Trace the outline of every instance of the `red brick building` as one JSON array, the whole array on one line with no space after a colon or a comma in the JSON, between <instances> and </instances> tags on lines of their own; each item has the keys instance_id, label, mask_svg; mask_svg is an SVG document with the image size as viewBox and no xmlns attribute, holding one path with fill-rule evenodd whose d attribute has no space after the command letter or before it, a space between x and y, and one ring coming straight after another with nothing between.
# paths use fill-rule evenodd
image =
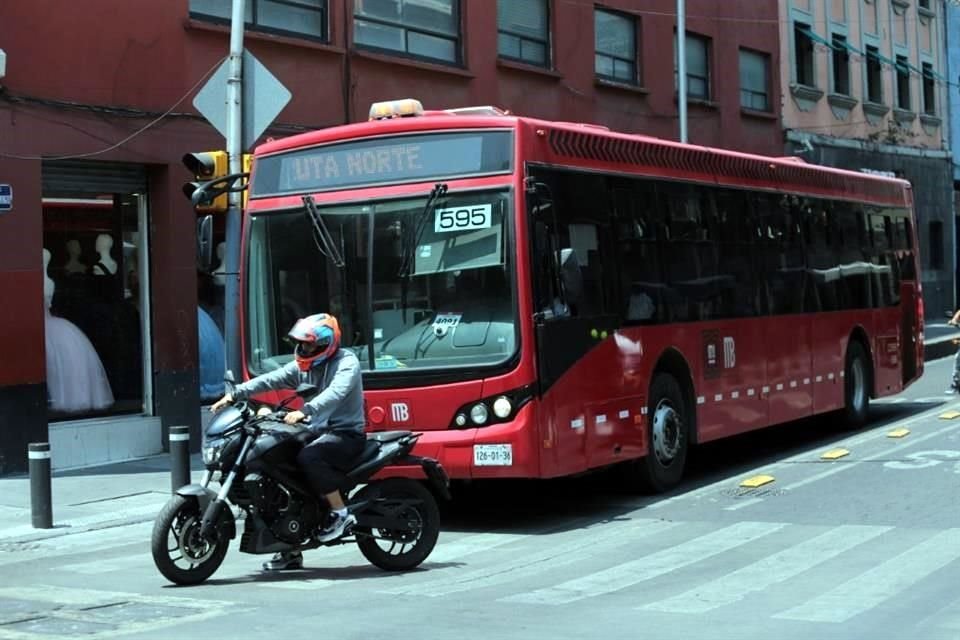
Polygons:
<instances>
[{"instance_id":1,"label":"red brick building","mask_svg":"<svg viewBox=\"0 0 960 640\"><path fill-rule=\"evenodd\" d=\"M192 97L228 52L230 0L91 0L81 3L35 0L0 5L0 48L6 53L6 75L0 79L0 185L12 186L12 206L0 219L0 474L26 468L26 443L50 440L55 469L160 452L169 425L190 424L199 443L201 394L210 397L199 364L205 331L217 315L217 279L198 279L194 252L195 214L180 190L188 176L179 159L186 152L224 147L223 139L192 107ZM679 136L672 56L676 19L673 0L305 0L247 0L245 45L292 93L294 97L265 135L275 137L366 118L371 101L407 97L419 98L427 109L489 104L537 117L603 124L613 129L671 138ZM688 0L689 141L774 155L781 151L777 2L771 0Z\"/></svg>"}]
</instances>

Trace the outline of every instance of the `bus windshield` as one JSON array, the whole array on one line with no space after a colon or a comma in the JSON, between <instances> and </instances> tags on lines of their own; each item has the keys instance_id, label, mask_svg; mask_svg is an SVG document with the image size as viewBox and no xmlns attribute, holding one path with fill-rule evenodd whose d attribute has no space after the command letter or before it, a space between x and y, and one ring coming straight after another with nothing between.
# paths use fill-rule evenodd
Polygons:
<instances>
[{"instance_id":1,"label":"bus windshield","mask_svg":"<svg viewBox=\"0 0 960 640\"><path fill-rule=\"evenodd\" d=\"M507 190L444 194L431 200L427 196L315 208L319 224L314 226L306 208L261 214L251 217L247 261L247 320L248 366L255 375L283 366L292 359L292 348L285 336L297 319L317 312L329 312L338 317L343 335L342 345L356 352L365 371L386 372L406 369L473 368L499 364L512 357L517 347L516 307L509 246L511 197ZM328 241L315 240L314 228L321 228Z\"/></svg>"}]
</instances>

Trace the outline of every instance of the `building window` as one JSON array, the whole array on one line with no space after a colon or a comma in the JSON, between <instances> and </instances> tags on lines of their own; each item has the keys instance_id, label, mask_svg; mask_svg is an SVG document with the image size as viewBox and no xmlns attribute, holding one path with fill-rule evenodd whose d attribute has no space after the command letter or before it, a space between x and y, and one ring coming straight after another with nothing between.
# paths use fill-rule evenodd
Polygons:
<instances>
[{"instance_id":1,"label":"building window","mask_svg":"<svg viewBox=\"0 0 960 640\"><path fill-rule=\"evenodd\" d=\"M636 20L630 16L599 9L595 9L595 73L600 78L633 85L639 83L636 36L637 30Z\"/></svg>"},{"instance_id":2,"label":"building window","mask_svg":"<svg viewBox=\"0 0 960 640\"><path fill-rule=\"evenodd\" d=\"M710 100L709 50L709 39L687 31L685 39L687 91L688 98L703 100ZM678 85L678 74L677 39L675 33L674 44L674 67L675 89Z\"/></svg>"},{"instance_id":3,"label":"building window","mask_svg":"<svg viewBox=\"0 0 960 640\"><path fill-rule=\"evenodd\" d=\"M497 0L498 48L499 56L539 66L549 67L549 14L547 0Z\"/></svg>"},{"instance_id":4,"label":"building window","mask_svg":"<svg viewBox=\"0 0 960 640\"><path fill-rule=\"evenodd\" d=\"M935 85L935 81L931 63L922 63L923 104L923 112L928 115L936 115L937 111Z\"/></svg>"},{"instance_id":5,"label":"building window","mask_svg":"<svg viewBox=\"0 0 960 640\"><path fill-rule=\"evenodd\" d=\"M832 37L832 49L833 93L843 95L850 95L849 56L849 51L847 47L847 40L845 36L834 34Z\"/></svg>"},{"instance_id":6,"label":"building window","mask_svg":"<svg viewBox=\"0 0 960 640\"><path fill-rule=\"evenodd\" d=\"M810 26L802 23L795 23L794 34L794 57L796 80L797 84L813 87L816 86L814 67L814 50L813 41L810 35Z\"/></svg>"},{"instance_id":7,"label":"building window","mask_svg":"<svg viewBox=\"0 0 960 640\"><path fill-rule=\"evenodd\" d=\"M303 37L324 41L328 41L328 0L248 0L245 4L245 22L248 29L258 31ZM190 0L190 16L194 18L229 25L231 20L232 0Z\"/></svg>"},{"instance_id":8,"label":"building window","mask_svg":"<svg viewBox=\"0 0 960 640\"><path fill-rule=\"evenodd\" d=\"M931 9L930 4L930 0L918 0L918 7L925 10L930 11Z\"/></svg>"},{"instance_id":9,"label":"building window","mask_svg":"<svg viewBox=\"0 0 960 640\"><path fill-rule=\"evenodd\" d=\"M769 88L769 75L770 57L766 54L740 49L739 61L740 79L740 103L742 107L759 111L770 111Z\"/></svg>"},{"instance_id":10,"label":"building window","mask_svg":"<svg viewBox=\"0 0 960 640\"><path fill-rule=\"evenodd\" d=\"M460 25L458 0L356 0L355 5L354 25L355 29L354 42L361 47L394 52L411 57L456 64L460 63Z\"/></svg>"},{"instance_id":11,"label":"building window","mask_svg":"<svg viewBox=\"0 0 960 640\"><path fill-rule=\"evenodd\" d=\"M910 73L909 64L906 56L901 56L897 55L895 63L895 68L897 84L897 108L908 111L911 110L910 81Z\"/></svg>"},{"instance_id":12,"label":"building window","mask_svg":"<svg viewBox=\"0 0 960 640\"><path fill-rule=\"evenodd\" d=\"M867 79L867 97L869 102L879 104L883 104L882 75L882 70L878 48L871 46L866 46L866 51L867 69L866 67Z\"/></svg>"}]
</instances>

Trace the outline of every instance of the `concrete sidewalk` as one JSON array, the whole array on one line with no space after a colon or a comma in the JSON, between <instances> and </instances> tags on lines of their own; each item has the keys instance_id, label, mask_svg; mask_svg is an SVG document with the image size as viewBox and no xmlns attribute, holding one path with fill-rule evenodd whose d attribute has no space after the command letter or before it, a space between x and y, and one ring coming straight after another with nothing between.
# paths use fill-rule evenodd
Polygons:
<instances>
[{"instance_id":1,"label":"concrete sidewalk","mask_svg":"<svg viewBox=\"0 0 960 640\"><path fill-rule=\"evenodd\" d=\"M6 543L25 542L93 530L151 521L170 497L172 491L169 456L163 455L146 459L54 473L52 483L53 529L34 529L31 523L30 483L27 475L0 477L0 547ZM925 325L925 361L952 355L957 349L952 340L960 337L960 331L944 322ZM204 472L200 457L197 453L192 459L192 480L197 483Z\"/></svg>"},{"instance_id":2,"label":"concrete sidewalk","mask_svg":"<svg viewBox=\"0 0 960 640\"><path fill-rule=\"evenodd\" d=\"M26 474L0 477L0 544L26 542L116 526L152 521L171 495L172 491L169 455L162 455L144 459L77 470L54 472L52 478L53 529L36 529L32 527L30 480ZM191 460L192 482L198 482L204 469L198 453Z\"/></svg>"}]
</instances>

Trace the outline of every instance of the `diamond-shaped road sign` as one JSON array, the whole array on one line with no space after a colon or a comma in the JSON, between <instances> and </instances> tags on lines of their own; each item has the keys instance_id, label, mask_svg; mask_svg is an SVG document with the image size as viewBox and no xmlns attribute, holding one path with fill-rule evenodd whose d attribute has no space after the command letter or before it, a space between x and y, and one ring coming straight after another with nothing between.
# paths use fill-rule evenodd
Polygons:
<instances>
[{"instance_id":1,"label":"diamond-shaped road sign","mask_svg":"<svg viewBox=\"0 0 960 640\"><path fill-rule=\"evenodd\" d=\"M243 71L242 94L242 135L241 146L243 150L247 151L291 99L291 93L248 51L244 49L242 67ZM225 61L197 94L193 101L193 105L224 137L228 137L227 126L227 82L229 74L229 61Z\"/></svg>"}]
</instances>

